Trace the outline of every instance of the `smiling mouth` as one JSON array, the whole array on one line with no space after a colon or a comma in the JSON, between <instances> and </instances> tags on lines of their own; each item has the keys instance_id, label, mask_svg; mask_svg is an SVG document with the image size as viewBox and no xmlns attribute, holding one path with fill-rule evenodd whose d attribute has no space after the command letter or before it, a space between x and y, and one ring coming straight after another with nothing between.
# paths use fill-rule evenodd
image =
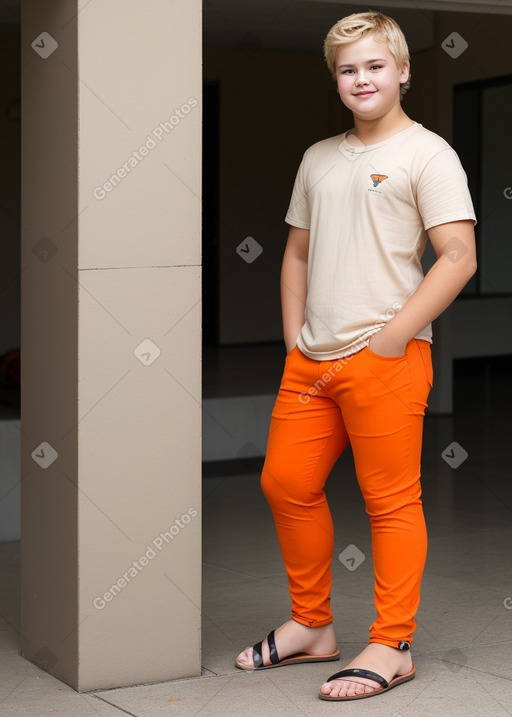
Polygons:
<instances>
[{"instance_id":1,"label":"smiling mouth","mask_svg":"<svg viewBox=\"0 0 512 717\"><path fill-rule=\"evenodd\" d=\"M376 92L372 91L366 91L364 92L356 93L355 97L363 97L372 95Z\"/></svg>"}]
</instances>

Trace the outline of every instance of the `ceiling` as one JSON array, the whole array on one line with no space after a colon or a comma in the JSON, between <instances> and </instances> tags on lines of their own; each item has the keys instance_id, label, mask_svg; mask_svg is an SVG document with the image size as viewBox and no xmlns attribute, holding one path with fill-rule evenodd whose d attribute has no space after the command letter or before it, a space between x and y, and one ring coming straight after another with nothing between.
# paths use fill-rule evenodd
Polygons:
<instances>
[{"instance_id":1,"label":"ceiling","mask_svg":"<svg viewBox=\"0 0 512 717\"><path fill-rule=\"evenodd\" d=\"M242 49L261 49L273 51L296 51L321 53L324 39L330 27L343 16L364 10L358 2L344 3L318 2L314 0L242 0L203 0L204 28L204 44L208 47L238 47ZM412 53L432 46L434 39L434 11L411 9L410 2L408 8L396 8L388 12L399 22L407 37ZM379 5L379 9L387 10Z\"/></svg>"},{"instance_id":2,"label":"ceiling","mask_svg":"<svg viewBox=\"0 0 512 717\"><path fill-rule=\"evenodd\" d=\"M204 34L204 44L208 47L235 47L248 50L295 51L318 53L322 50L323 40L329 28L339 19L345 15L366 10L370 7L381 10L395 18L401 26L408 40L411 52L417 52L432 46L434 42L434 11L439 10L486 12L512 14L512 0L384 0L384 5L367 0L353 0L349 3L341 3L337 0L203 0ZM0 23L16 24L20 22L20 10L21 0L0 0ZM81 11L86 11L87 2Z\"/></svg>"}]
</instances>

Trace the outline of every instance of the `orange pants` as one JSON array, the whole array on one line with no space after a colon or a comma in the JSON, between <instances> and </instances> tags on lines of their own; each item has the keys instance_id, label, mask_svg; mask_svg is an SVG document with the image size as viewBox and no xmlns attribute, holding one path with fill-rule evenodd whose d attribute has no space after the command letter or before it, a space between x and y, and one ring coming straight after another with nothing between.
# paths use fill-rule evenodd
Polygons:
<instances>
[{"instance_id":1,"label":"orange pants","mask_svg":"<svg viewBox=\"0 0 512 717\"><path fill-rule=\"evenodd\" d=\"M296 347L287 355L282 380L272 415L262 479L262 488L272 510L288 577L293 619L307 626L320 626L333 622L330 607L331 573L334 545L333 525L324 490L326 479L342 451L351 443L358 481L370 518L377 618L370 628L370 641L397 647L401 641L412 642L427 547L427 535L421 500L420 461L424 412L432 381L432 366L429 342L412 339L402 357L383 357L366 348L343 359L320 361L309 359Z\"/></svg>"}]
</instances>

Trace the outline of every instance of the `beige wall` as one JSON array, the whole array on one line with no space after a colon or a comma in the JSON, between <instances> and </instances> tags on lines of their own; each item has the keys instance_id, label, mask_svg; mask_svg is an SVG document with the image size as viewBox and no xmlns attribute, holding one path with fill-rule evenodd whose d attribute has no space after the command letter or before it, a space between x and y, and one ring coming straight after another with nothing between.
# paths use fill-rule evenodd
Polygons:
<instances>
[{"instance_id":1,"label":"beige wall","mask_svg":"<svg viewBox=\"0 0 512 717\"><path fill-rule=\"evenodd\" d=\"M77 148L76 22L71 21L64 32L60 29L68 18L70 8L54 1L47 16L31 1L24 2L22 34L22 106L22 312L21 336L23 382L21 400L21 476L22 654L75 687L78 683L78 585L77 542L78 516L77 456L78 440L76 432L67 433L78 421L78 345L77 222ZM59 38L59 55L43 60L30 47L38 33L32 29L36 26ZM44 461L50 455L46 442L58 453L58 460L44 470L32 457L34 450Z\"/></svg>"},{"instance_id":2,"label":"beige wall","mask_svg":"<svg viewBox=\"0 0 512 717\"><path fill-rule=\"evenodd\" d=\"M200 674L200 457L200 251L201 3L197 0L156 0L149 7L134 0L92 3L25 0L23 8L23 170L22 471L22 654L80 691L166 680ZM30 45L43 30L58 42L58 48L44 60ZM31 249L46 236L55 255L35 255ZM51 451L43 442L58 454L54 462L45 466Z\"/></svg>"}]
</instances>

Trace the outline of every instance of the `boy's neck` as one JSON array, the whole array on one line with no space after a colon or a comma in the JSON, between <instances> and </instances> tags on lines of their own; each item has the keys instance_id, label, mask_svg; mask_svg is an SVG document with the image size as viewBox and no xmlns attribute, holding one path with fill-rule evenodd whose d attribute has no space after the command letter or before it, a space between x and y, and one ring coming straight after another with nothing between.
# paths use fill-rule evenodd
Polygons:
<instances>
[{"instance_id":1,"label":"boy's neck","mask_svg":"<svg viewBox=\"0 0 512 717\"><path fill-rule=\"evenodd\" d=\"M376 144L402 131L415 124L405 113L400 104L385 115L376 119L368 120L354 116L354 129L347 131L347 137L354 134L359 142L367 145Z\"/></svg>"}]
</instances>

